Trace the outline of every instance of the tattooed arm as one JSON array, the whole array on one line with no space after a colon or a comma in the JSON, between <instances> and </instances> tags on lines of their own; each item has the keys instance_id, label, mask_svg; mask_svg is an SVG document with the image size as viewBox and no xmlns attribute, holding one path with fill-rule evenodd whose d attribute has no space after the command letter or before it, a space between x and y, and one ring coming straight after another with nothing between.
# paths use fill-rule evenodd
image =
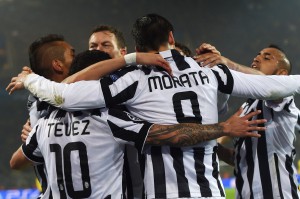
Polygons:
<instances>
[{"instance_id":1,"label":"tattooed arm","mask_svg":"<svg viewBox=\"0 0 300 199\"><path fill-rule=\"evenodd\" d=\"M267 122L265 119L259 120L255 120L249 121L249 119L256 115L260 114L260 111L253 112L241 117L239 116L243 110L241 109L237 112L226 121L221 123L213 124L209 125L205 125L193 123L184 123L172 125L153 125L150 130L146 142L147 144L156 145L167 145L177 147L181 147L194 145L204 141L213 140L222 136L241 137L260 137L260 135L256 133L250 131L260 131L265 130L265 127L259 127L255 125Z\"/></svg>"}]
</instances>

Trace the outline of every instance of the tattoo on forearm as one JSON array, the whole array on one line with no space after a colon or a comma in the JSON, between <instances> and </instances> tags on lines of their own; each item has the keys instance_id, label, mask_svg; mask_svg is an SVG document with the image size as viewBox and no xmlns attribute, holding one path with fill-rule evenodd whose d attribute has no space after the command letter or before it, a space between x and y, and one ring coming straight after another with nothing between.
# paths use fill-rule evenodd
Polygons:
<instances>
[{"instance_id":1,"label":"tattoo on forearm","mask_svg":"<svg viewBox=\"0 0 300 199\"><path fill-rule=\"evenodd\" d=\"M147 140L147 144L156 145L167 145L177 147L191 146L197 144L201 142L215 139L219 137L223 136L223 128L219 124L207 125L189 123L187 124L165 125L153 125L148 135Z\"/></svg>"}]
</instances>

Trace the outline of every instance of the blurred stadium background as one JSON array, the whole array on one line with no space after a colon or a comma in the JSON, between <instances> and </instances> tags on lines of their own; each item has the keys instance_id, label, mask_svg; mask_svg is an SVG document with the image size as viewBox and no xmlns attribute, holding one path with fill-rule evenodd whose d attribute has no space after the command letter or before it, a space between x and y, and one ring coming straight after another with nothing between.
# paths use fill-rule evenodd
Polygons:
<instances>
[{"instance_id":1,"label":"blurred stadium background","mask_svg":"<svg viewBox=\"0 0 300 199\"><path fill-rule=\"evenodd\" d=\"M1 112L0 119L0 152L0 199L30 198L36 194L35 183L33 170L29 168L24 171L11 171L9 167L9 161L12 154L21 144L20 135L22 127L27 117L26 100L28 94L26 91L17 93L11 96L6 93L5 88L12 76L17 74L23 66L28 64L27 49L30 43L38 37L51 33L63 34L68 42L74 46L78 53L88 48L87 42L91 29L98 24L110 24L123 31L130 52L134 50L133 42L131 38L130 31L133 23L136 18L145 14L154 12L163 15L174 24L176 40L186 44L193 50L200 44L204 42L213 44L221 51L223 55L246 65L251 64L253 58L260 49L272 43L277 44L285 50L293 65L293 74L300 73L300 61L299 57L300 49L300 1L296 0L284 1L277 0L267 1L251 0L253 1L241 0L222 1L194 0L185 1L177 0L154 0L150 1L144 0L112 0L108 1L100 0L42 0L0 0L0 87L0 108ZM229 115L237 109L244 99L231 98ZM222 177L233 177L232 167L221 166ZM296 149L299 150L300 143L299 138L296 143ZM296 102L300 106L299 99L296 95ZM228 194L228 198L234 197Z\"/></svg>"}]
</instances>

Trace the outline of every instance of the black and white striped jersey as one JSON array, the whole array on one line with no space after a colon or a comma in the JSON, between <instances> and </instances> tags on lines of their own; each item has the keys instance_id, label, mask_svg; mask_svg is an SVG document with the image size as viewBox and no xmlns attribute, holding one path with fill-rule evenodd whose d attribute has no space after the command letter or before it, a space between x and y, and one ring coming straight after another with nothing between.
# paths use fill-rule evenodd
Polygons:
<instances>
[{"instance_id":1,"label":"black and white striped jersey","mask_svg":"<svg viewBox=\"0 0 300 199\"><path fill-rule=\"evenodd\" d=\"M34 75L27 76L25 83L26 88L41 99L67 110L76 110L108 106L112 106L116 104L125 104L131 113L138 117L151 123L168 124L191 122L210 124L218 122L218 114L217 101L218 91L229 94L233 94L237 96L259 98L277 98L293 94L299 88L300 76L269 76L249 75L231 71L225 65L218 65L211 69L207 68L201 68L191 57L183 57L177 51L169 50L160 53L171 65L174 76L170 77L167 73L155 67L133 66L114 73L100 81L83 81L70 84L58 84ZM225 194L219 174L219 163L216 153L217 149L216 140L211 140L194 146L181 148L150 146L145 147L144 152L146 156L145 161L144 181L147 198L207 197L225 198Z\"/></svg>"},{"instance_id":2,"label":"black and white striped jersey","mask_svg":"<svg viewBox=\"0 0 300 199\"><path fill-rule=\"evenodd\" d=\"M295 157L296 151L293 145L296 138L294 131L298 118L298 109L295 105L293 97L287 97L280 103L272 103L271 101L255 100L250 99L242 105L244 110L242 115L249 113L256 110L260 110L263 112L256 117L267 119L267 123L263 125L267 127L266 131L258 132L262 136L259 138L234 138L235 154L236 195L236 198L272 199L273 198L300 198L300 193L297 188L296 169L293 162Z\"/></svg>"},{"instance_id":3,"label":"black and white striped jersey","mask_svg":"<svg viewBox=\"0 0 300 199\"><path fill-rule=\"evenodd\" d=\"M49 198L50 194L53 198L123 198L122 191L122 179L124 148L125 144L131 144L136 146L139 152L143 146L146 137L151 124L147 122L144 122L128 113L114 109L108 111L100 111L100 109L96 109L89 111L79 111L71 113L61 110L55 109L48 115L40 119L27 140L25 144L22 145L22 149L27 158L34 162L45 164L48 174L50 190L44 194L44 198Z\"/></svg>"},{"instance_id":4,"label":"black and white striped jersey","mask_svg":"<svg viewBox=\"0 0 300 199\"><path fill-rule=\"evenodd\" d=\"M40 118L47 114L50 105L44 102L40 102L37 98L30 94L28 97L27 103L27 107L29 114L29 118L31 126L32 128L37 123ZM37 164L33 166L35 174L41 186L41 193L39 198L44 198L42 197L47 190L48 186L48 178L46 169L44 164L43 163L41 164Z\"/></svg>"},{"instance_id":5,"label":"black and white striped jersey","mask_svg":"<svg viewBox=\"0 0 300 199\"><path fill-rule=\"evenodd\" d=\"M295 128L296 132L300 133L300 112L299 110L297 123Z\"/></svg>"}]
</instances>

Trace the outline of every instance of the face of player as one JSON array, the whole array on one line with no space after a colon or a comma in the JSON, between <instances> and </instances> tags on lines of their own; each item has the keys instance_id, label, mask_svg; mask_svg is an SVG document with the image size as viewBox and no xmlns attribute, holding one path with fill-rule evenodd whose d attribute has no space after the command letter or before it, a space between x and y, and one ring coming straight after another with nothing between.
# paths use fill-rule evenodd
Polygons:
<instances>
[{"instance_id":1,"label":"face of player","mask_svg":"<svg viewBox=\"0 0 300 199\"><path fill-rule=\"evenodd\" d=\"M100 50L105 52L109 54L112 58L116 58L122 56L120 47L118 49L117 40L114 34L108 31L100 31L102 32L97 32L92 34L89 40L89 50Z\"/></svg>"},{"instance_id":2,"label":"face of player","mask_svg":"<svg viewBox=\"0 0 300 199\"><path fill-rule=\"evenodd\" d=\"M266 48L261 51L258 54L254 59L252 64L251 65L252 68L260 71L267 75L275 75L279 69L279 62L284 59L284 56L282 52L275 48Z\"/></svg>"},{"instance_id":3,"label":"face of player","mask_svg":"<svg viewBox=\"0 0 300 199\"><path fill-rule=\"evenodd\" d=\"M71 45L66 42L62 42L62 46L63 45L65 49L64 56L64 61L62 62L63 64L64 74L66 74L66 78L69 73L70 67L75 55L75 53L74 49Z\"/></svg>"}]
</instances>

